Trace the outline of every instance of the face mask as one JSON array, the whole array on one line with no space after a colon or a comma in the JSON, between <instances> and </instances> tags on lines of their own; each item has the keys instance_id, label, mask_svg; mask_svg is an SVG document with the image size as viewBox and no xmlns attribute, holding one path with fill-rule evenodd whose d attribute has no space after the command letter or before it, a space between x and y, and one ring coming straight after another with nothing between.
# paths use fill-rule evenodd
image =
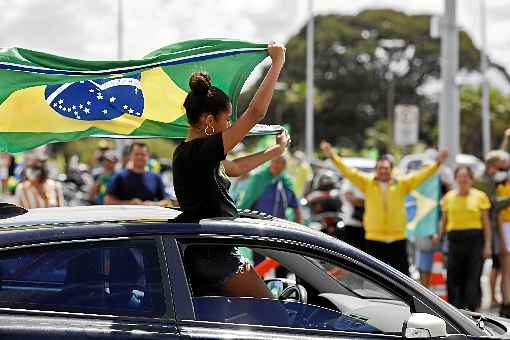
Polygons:
<instances>
[{"instance_id":1,"label":"face mask","mask_svg":"<svg viewBox=\"0 0 510 340\"><path fill-rule=\"evenodd\" d=\"M502 182L506 180L508 175L507 176L507 172L503 171L499 171L494 174L494 181L497 182Z\"/></svg>"},{"instance_id":2,"label":"face mask","mask_svg":"<svg viewBox=\"0 0 510 340\"><path fill-rule=\"evenodd\" d=\"M42 171L41 169L27 168L26 172L26 176L28 180L32 181L36 180L42 175Z\"/></svg>"}]
</instances>

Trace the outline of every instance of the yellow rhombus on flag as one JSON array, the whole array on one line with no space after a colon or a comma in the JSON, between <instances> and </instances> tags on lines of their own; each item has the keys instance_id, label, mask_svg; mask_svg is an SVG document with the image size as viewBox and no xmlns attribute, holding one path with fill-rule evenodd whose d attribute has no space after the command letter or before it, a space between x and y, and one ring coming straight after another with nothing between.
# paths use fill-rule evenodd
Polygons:
<instances>
[{"instance_id":1,"label":"yellow rhombus on flag","mask_svg":"<svg viewBox=\"0 0 510 340\"><path fill-rule=\"evenodd\" d=\"M108 135L112 136L182 138L187 134L188 126L183 106L184 100L189 90L188 82L191 74L196 71L206 71L211 75L214 85L222 89L231 99L235 120L237 100L244 82L252 71L267 55L267 45L232 40L204 39L181 42L158 49L140 60L118 61L88 61L66 58L20 48L0 49L0 151L15 152L24 151L46 143L72 140L89 136Z\"/></svg>"},{"instance_id":2,"label":"yellow rhombus on flag","mask_svg":"<svg viewBox=\"0 0 510 340\"><path fill-rule=\"evenodd\" d=\"M434 235L437 231L439 220L439 199L440 193L439 176L435 175L425 182L417 189L410 194L406 199L406 206L408 218L407 231L407 237L420 237Z\"/></svg>"}]
</instances>

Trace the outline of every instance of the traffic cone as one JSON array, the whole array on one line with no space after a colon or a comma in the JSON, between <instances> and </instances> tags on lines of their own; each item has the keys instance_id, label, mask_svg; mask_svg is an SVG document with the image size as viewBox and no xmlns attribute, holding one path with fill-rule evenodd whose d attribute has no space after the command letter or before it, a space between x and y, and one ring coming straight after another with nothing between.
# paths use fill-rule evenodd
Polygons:
<instances>
[{"instance_id":1,"label":"traffic cone","mask_svg":"<svg viewBox=\"0 0 510 340\"><path fill-rule=\"evenodd\" d=\"M444 300L448 301L446 281L445 269L443 265L444 256L442 252L435 252L433 255L433 262L430 280L430 287L429 289Z\"/></svg>"},{"instance_id":2,"label":"traffic cone","mask_svg":"<svg viewBox=\"0 0 510 340\"><path fill-rule=\"evenodd\" d=\"M276 268L280 265L277 261L270 258L267 258L255 266L255 269L259 276L263 277L271 270Z\"/></svg>"}]
</instances>

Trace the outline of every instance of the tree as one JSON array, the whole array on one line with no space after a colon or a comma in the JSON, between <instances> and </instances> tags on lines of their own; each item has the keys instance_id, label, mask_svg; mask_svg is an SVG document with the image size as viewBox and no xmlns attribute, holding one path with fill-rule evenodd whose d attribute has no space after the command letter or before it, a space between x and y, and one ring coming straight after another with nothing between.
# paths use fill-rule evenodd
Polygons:
<instances>
[{"instance_id":1,"label":"tree","mask_svg":"<svg viewBox=\"0 0 510 340\"><path fill-rule=\"evenodd\" d=\"M482 158L482 143L480 130L482 125L481 118L481 89L471 86L463 86L460 91L461 111L461 140L462 152L472 154ZM505 96L499 91L495 89L490 89L490 96L491 128L491 144L493 148L499 147L503 135L506 128L510 126L510 95Z\"/></svg>"},{"instance_id":2,"label":"tree","mask_svg":"<svg viewBox=\"0 0 510 340\"><path fill-rule=\"evenodd\" d=\"M328 15L316 16L314 81L315 79L315 143L324 138L342 146L358 149L366 146L369 128L388 126L388 111L393 112L392 106L396 104L413 104L419 106L421 119L420 138L429 143L437 141L437 105L418 90L428 81L440 76L440 41L429 36L430 15L409 15L393 10L365 10L354 16ZM287 84L287 90L275 93L267 122L280 123L276 118L280 117L292 127L294 141L304 146L304 119L306 83L306 26L287 42L287 61L280 79ZM479 53L467 33L459 32L460 67L470 71L477 69L479 64ZM244 102L253 95L253 89L244 96ZM380 135L388 131L378 131Z\"/></svg>"}]
</instances>

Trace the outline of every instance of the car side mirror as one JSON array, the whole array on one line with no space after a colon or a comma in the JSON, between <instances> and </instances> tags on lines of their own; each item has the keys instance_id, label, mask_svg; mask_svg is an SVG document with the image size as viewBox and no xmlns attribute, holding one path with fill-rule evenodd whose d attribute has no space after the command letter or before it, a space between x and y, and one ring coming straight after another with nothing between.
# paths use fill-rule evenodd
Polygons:
<instances>
[{"instance_id":1,"label":"car side mirror","mask_svg":"<svg viewBox=\"0 0 510 340\"><path fill-rule=\"evenodd\" d=\"M425 339L443 337L447 336L446 326L446 322L442 319L436 316L425 313L413 313L408 320L404 322L402 334L404 339Z\"/></svg>"}]
</instances>

